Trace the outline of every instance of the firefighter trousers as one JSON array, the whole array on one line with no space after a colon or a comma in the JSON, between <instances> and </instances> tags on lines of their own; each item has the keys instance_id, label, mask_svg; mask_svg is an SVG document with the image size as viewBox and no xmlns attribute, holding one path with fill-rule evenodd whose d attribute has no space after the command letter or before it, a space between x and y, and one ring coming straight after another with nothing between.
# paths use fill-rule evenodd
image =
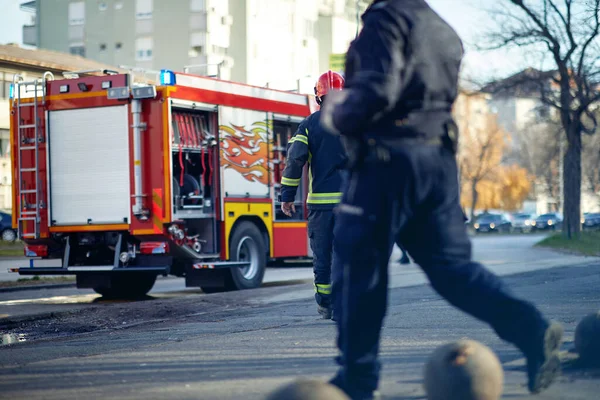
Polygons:
<instances>
[{"instance_id":1,"label":"firefighter trousers","mask_svg":"<svg viewBox=\"0 0 600 400\"><path fill-rule=\"evenodd\" d=\"M336 357L340 368L332 382L341 387L354 399L367 398L378 386L380 366L378 360L380 334L387 306L388 292L388 263L394 241L399 240L414 260L425 272L435 290L455 307L489 324L501 338L514 344L524 352L533 347L548 323L535 306L514 296L498 277L471 259L471 243L467 233L459 198L456 161L454 153L440 146L420 144L396 149L388 161L367 160L353 171L338 210L335 231L336 256L333 272L334 308L340 315L336 319L340 356Z\"/></svg>"},{"instance_id":2,"label":"firefighter trousers","mask_svg":"<svg viewBox=\"0 0 600 400\"><path fill-rule=\"evenodd\" d=\"M308 233L311 247L313 254L313 263L315 294L315 298L318 304L324 307L331 307L331 292L332 294L331 282L334 234L333 233L335 217L332 209L310 209L308 216Z\"/></svg>"}]
</instances>

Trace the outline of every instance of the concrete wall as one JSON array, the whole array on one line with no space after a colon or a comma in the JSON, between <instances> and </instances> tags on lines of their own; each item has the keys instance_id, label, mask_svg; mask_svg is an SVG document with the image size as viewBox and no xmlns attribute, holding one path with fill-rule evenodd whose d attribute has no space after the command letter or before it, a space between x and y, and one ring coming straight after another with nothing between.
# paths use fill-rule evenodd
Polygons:
<instances>
[{"instance_id":1,"label":"concrete wall","mask_svg":"<svg viewBox=\"0 0 600 400\"><path fill-rule=\"evenodd\" d=\"M65 52L69 53L68 26L69 28L68 17L68 8L69 0L57 0L53 1L37 1L38 29L38 47L53 50Z\"/></svg>"},{"instance_id":2,"label":"concrete wall","mask_svg":"<svg viewBox=\"0 0 600 400\"><path fill-rule=\"evenodd\" d=\"M248 59L249 45L246 33L247 33L248 10L246 0L229 0L229 10L234 22L231 27L231 35L232 39L230 43L229 52L234 61L231 70L231 80L239 82L247 82L248 76Z\"/></svg>"}]
</instances>

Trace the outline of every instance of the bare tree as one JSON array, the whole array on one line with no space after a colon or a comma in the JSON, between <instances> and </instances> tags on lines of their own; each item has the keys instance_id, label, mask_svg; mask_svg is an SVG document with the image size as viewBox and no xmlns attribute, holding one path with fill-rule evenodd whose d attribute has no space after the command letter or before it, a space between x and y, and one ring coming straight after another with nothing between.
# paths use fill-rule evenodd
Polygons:
<instances>
[{"instance_id":1,"label":"bare tree","mask_svg":"<svg viewBox=\"0 0 600 400\"><path fill-rule=\"evenodd\" d=\"M518 0L504 0L505 8L495 11L494 16L500 23L498 31L489 35L492 42L491 48L498 48L510 46L529 47L533 49L543 49L543 54L549 55L555 69L549 80L544 73L532 81L537 83L540 96L543 102L553 107L558 111L567 142L563 165L564 175L564 204L563 209L565 217L563 231L567 238L578 238L581 229L580 220L582 176L582 133L593 134L597 124L591 109L600 98L599 84L600 72L600 50L597 39L600 32L600 0L534 0L530 1Z\"/></svg>"}]
</instances>

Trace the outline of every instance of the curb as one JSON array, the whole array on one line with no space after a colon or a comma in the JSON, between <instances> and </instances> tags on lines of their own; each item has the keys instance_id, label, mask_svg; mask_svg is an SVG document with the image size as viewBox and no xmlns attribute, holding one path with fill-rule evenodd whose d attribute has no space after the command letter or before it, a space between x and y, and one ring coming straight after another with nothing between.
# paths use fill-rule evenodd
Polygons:
<instances>
[{"instance_id":1,"label":"curb","mask_svg":"<svg viewBox=\"0 0 600 400\"><path fill-rule=\"evenodd\" d=\"M73 288L77 287L74 281L73 283L48 284L34 285L28 285L9 287L0 288L0 293L13 292L19 291L34 290L46 289Z\"/></svg>"}]
</instances>

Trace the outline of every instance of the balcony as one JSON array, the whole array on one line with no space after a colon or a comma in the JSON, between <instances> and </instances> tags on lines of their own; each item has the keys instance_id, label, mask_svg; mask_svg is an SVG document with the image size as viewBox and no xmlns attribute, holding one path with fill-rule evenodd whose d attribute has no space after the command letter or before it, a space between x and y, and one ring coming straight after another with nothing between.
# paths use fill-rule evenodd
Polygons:
<instances>
[{"instance_id":1,"label":"balcony","mask_svg":"<svg viewBox=\"0 0 600 400\"><path fill-rule=\"evenodd\" d=\"M37 1L27 1L20 4L20 9L27 12L34 12L35 14L37 7Z\"/></svg>"},{"instance_id":2,"label":"balcony","mask_svg":"<svg viewBox=\"0 0 600 400\"><path fill-rule=\"evenodd\" d=\"M24 24L22 33L23 37L23 43L26 45L37 46L37 26L35 25L25 25Z\"/></svg>"}]
</instances>

